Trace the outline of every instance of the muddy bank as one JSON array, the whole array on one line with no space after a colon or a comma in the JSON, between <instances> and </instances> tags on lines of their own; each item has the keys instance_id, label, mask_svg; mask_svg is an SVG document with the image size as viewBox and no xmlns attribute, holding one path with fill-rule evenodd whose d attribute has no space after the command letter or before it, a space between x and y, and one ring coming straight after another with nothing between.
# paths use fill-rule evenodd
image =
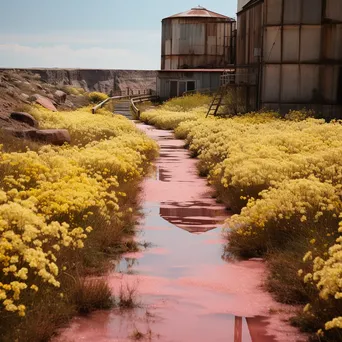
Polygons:
<instances>
[{"instance_id":1,"label":"muddy bank","mask_svg":"<svg viewBox=\"0 0 342 342\"><path fill-rule=\"evenodd\" d=\"M197 176L196 162L183 147L183 141L174 139L173 133L156 129L146 125L138 124L139 128L158 141L161 147L161 154L156 163L156 173L145 181L143 186L144 198L143 206L144 218L140 223L138 238L141 242L147 242L152 245L144 252L126 255L107 277L114 294L118 294L122 287L135 288L138 294L139 307L131 311L124 311L117 309L95 313L90 316L76 318L68 329L64 330L56 341L129 341L141 336L141 340L185 342L194 341L274 342L306 341L285 320L290 316L292 308L274 302L269 294L263 291L261 287L265 269L263 262L255 260L240 262L229 260L224 255L224 243L221 226L224 220L229 214L223 206L216 204L212 196L212 189L206 185L206 180Z\"/></svg>"}]
</instances>

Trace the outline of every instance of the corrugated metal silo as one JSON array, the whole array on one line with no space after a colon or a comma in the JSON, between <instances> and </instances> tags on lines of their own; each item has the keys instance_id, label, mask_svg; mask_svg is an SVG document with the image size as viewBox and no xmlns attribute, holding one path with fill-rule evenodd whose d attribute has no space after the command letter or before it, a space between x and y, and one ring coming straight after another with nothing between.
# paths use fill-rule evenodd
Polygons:
<instances>
[{"instance_id":1,"label":"corrugated metal silo","mask_svg":"<svg viewBox=\"0 0 342 342\"><path fill-rule=\"evenodd\" d=\"M202 7L196 7L188 11L163 19L162 24L162 59L161 70L184 69L213 68L223 68L235 62L235 37L236 21L228 17L208 10Z\"/></svg>"},{"instance_id":2,"label":"corrugated metal silo","mask_svg":"<svg viewBox=\"0 0 342 342\"><path fill-rule=\"evenodd\" d=\"M266 107L286 112L291 109L299 109L305 107L324 114L328 117L341 117L342 112L342 5L341 0L251 0L244 5L238 15L237 50L237 70L259 70L258 108ZM244 4L244 0L239 0L240 4Z\"/></svg>"}]
</instances>

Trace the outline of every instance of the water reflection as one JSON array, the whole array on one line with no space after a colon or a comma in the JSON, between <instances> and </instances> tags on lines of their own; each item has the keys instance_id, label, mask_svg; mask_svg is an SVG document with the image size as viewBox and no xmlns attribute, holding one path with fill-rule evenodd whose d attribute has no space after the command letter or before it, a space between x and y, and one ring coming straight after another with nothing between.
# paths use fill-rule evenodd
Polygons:
<instances>
[{"instance_id":1,"label":"water reflection","mask_svg":"<svg viewBox=\"0 0 342 342\"><path fill-rule=\"evenodd\" d=\"M107 277L114 295L118 294L122 286L137 287L139 306L132 311L113 310L109 312L97 312L88 317L76 318L70 328L65 331L58 341L87 341L106 342L112 341L123 342L132 340L134 332L140 332L145 341L180 342L274 342L274 338L266 334L267 322L262 314L267 312L270 299L259 287L263 267L261 263L227 261L223 258L225 241L222 236L221 225L228 212L211 198L211 191L204 180L198 177L196 167L196 160L189 158L189 152L183 149L183 142L175 139L170 132L156 130L143 125L138 126L157 141L161 147L161 155L156 164L155 172L144 184L144 195L143 217L139 229L139 241L148 241L152 245L142 252L125 255L116 267L114 272Z\"/></svg>"},{"instance_id":2,"label":"water reflection","mask_svg":"<svg viewBox=\"0 0 342 342\"><path fill-rule=\"evenodd\" d=\"M139 290L145 310L155 319L143 325L144 311L138 311L133 318L135 326L144 331L152 331L155 340L157 335L163 341L221 341L244 342L260 341L264 342L273 341L264 334L260 335L261 330L252 338L251 330L255 325L255 318L237 316L230 312L228 302L233 301L239 301L239 295L230 290L229 283L237 280L224 273L224 267L228 265L221 257L223 250L223 242L221 234L221 225L224 212L221 207L215 206L210 207L199 201L179 203L172 202L160 204L155 202L146 202L143 211L144 217L140 238L152 242L152 247L147 249L143 254L139 253L134 263L132 257L123 258L116 271L122 273L124 281L130 281L129 275L133 273L140 279ZM212 278L208 272L209 268L217 275ZM113 316L110 324L115 324ZM120 321L122 321L122 311L120 314ZM201 229L201 225L205 225L205 229ZM132 321L131 314L128 320Z\"/></svg>"}]
</instances>

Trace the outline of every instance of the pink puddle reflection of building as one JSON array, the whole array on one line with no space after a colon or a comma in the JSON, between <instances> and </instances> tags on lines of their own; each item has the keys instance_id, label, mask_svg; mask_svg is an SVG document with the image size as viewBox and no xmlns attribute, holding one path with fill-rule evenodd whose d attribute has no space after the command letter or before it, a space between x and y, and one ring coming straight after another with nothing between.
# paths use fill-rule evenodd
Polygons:
<instances>
[{"instance_id":1,"label":"pink puddle reflection of building","mask_svg":"<svg viewBox=\"0 0 342 342\"><path fill-rule=\"evenodd\" d=\"M206 185L206 181L197 176L196 160L189 158L189 153L182 148L184 142L174 139L170 132L162 131L139 124L140 128L158 141L161 147L161 155L156 164L156 174L144 181L144 217L139 228L139 240L152 243L152 247L143 252L124 255L120 263L108 279L114 295L119 293L121 286L137 289L139 307L130 311L115 310L103 312L96 312L89 316L75 318L69 328L64 330L56 341L94 341L98 342L121 341L131 341L133 332L143 332L145 341L179 342L278 342L304 341L305 339L298 336L295 329L284 323L285 314L270 315L270 311L287 311L291 308L276 303L260 288L264 274L264 264L260 261L226 262L223 253L224 240L219 227L228 213L211 198L211 189Z\"/></svg>"}]
</instances>

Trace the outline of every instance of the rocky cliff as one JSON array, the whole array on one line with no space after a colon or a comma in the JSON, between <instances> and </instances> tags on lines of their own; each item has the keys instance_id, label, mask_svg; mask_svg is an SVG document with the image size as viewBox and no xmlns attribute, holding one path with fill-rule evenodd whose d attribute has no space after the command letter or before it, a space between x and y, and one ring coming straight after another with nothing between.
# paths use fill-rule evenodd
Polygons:
<instances>
[{"instance_id":1,"label":"rocky cliff","mask_svg":"<svg viewBox=\"0 0 342 342\"><path fill-rule=\"evenodd\" d=\"M41 80L49 84L58 85L70 85L83 88L87 91L100 91L108 94L113 93L126 92L128 88L135 91L151 89L156 90L156 81L157 71L122 70L110 70L88 69L15 69L25 72L31 72L40 75Z\"/></svg>"}]
</instances>

